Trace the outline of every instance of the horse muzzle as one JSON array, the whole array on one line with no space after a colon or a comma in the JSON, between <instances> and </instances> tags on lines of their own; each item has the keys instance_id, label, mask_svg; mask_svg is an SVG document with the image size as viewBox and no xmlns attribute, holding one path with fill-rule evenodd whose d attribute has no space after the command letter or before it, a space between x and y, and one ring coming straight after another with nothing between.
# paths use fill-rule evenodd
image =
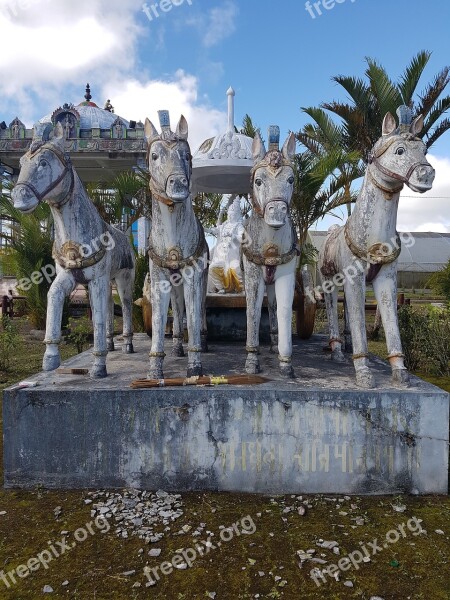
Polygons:
<instances>
[{"instance_id":1,"label":"horse muzzle","mask_svg":"<svg viewBox=\"0 0 450 600\"><path fill-rule=\"evenodd\" d=\"M17 183L13 189L11 195L11 199L13 200L14 208L18 209L23 213L30 213L38 206L39 202L38 198L34 192L27 184L23 183Z\"/></svg>"},{"instance_id":2,"label":"horse muzzle","mask_svg":"<svg viewBox=\"0 0 450 600\"><path fill-rule=\"evenodd\" d=\"M186 200L189 196L190 192L190 184L189 180L185 174L181 174L174 173L168 177L166 185L166 195L174 202L182 202Z\"/></svg>"},{"instance_id":3,"label":"horse muzzle","mask_svg":"<svg viewBox=\"0 0 450 600\"><path fill-rule=\"evenodd\" d=\"M288 212L288 207L287 203L283 200L279 199L275 199L268 202L265 207L264 212L264 219L267 225L273 228L278 229L285 225L287 220Z\"/></svg>"},{"instance_id":4,"label":"horse muzzle","mask_svg":"<svg viewBox=\"0 0 450 600\"><path fill-rule=\"evenodd\" d=\"M435 170L431 165L427 165L419 165L413 172L407 184L412 191L420 193L423 193L431 189L434 181L435 175Z\"/></svg>"}]
</instances>

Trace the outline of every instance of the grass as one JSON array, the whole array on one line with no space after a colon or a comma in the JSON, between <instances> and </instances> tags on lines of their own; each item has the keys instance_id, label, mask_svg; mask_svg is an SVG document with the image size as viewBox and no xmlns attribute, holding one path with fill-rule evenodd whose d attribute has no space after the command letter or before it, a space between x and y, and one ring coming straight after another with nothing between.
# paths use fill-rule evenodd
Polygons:
<instances>
[{"instance_id":1,"label":"grass","mask_svg":"<svg viewBox=\"0 0 450 600\"><path fill-rule=\"evenodd\" d=\"M450 500L447 496L405 497L353 497L349 500L336 496L334 501L319 495L302 495L311 505L304 517L296 512L283 513L285 506L300 505L300 501L290 496L268 497L256 495L221 493L183 493L184 514L171 529L178 532L184 524L195 528L203 521L215 535L213 541L218 539L221 526L228 526L250 516L256 528L254 534L237 536L196 561L191 569L178 571L162 577L155 587L145 588L144 566L155 567L172 558L178 549L192 547L194 542L190 534L179 536L168 535L156 545L163 550L159 558L150 558L142 541L135 538L118 539L112 531L90 535L88 539L49 564L47 570L41 568L8 589L0 578L0 600L34 600L43 596L43 587L50 584L55 592L48 597L90 600L117 600L140 599L189 600L210 598L215 591L217 600L261 599L282 598L288 600L343 600L352 599L367 600L374 595L387 600L448 600L450 585ZM61 539L61 531L69 530L68 541L73 540L73 533L91 520L89 506L84 504L87 490L53 491L37 489L29 491L0 489L0 496L0 527L0 571L10 571ZM386 533L413 518L423 519L421 525L427 532L416 536L407 527L405 537L383 549L368 562L344 572L339 583L332 580L317 587L308 574L313 565L299 569L296 551L313 548L334 563L349 553L361 548L360 543L384 540ZM2 374L1 389L39 370L43 352L43 343L27 340L15 358L11 372ZM320 538L338 541L340 557L315 545ZM74 353L74 347L61 346L64 358ZM406 505L405 513L396 512L392 506ZM62 514L57 518L53 510L58 506L62 506ZM381 344L371 346L371 350L381 354ZM364 525L355 525L357 517L364 517ZM124 571L136 570L133 576L123 576ZM352 589L343 585L345 579L353 583ZM22 333L27 328L22 321ZM435 530L444 530L443 536Z\"/></svg>"}]
</instances>

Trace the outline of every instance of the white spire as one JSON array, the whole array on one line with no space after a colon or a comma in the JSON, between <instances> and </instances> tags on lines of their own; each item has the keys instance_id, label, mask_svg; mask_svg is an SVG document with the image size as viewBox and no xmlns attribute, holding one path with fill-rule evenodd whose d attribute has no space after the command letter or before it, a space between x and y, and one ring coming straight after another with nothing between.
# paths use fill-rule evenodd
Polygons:
<instances>
[{"instance_id":1,"label":"white spire","mask_svg":"<svg viewBox=\"0 0 450 600\"><path fill-rule=\"evenodd\" d=\"M234 88L230 87L227 92L228 100L228 132L233 132L233 134L235 130L234 125L234 101L235 93Z\"/></svg>"}]
</instances>

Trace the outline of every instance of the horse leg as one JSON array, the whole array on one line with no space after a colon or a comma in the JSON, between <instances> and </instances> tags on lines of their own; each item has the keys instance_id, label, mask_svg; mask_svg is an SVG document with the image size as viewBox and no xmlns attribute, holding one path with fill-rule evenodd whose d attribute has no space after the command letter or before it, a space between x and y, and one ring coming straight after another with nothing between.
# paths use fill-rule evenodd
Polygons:
<instances>
[{"instance_id":1,"label":"horse leg","mask_svg":"<svg viewBox=\"0 0 450 600\"><path fill-rule=\"evenodd\" d=\"M246 346L247 356L245 367L246 372L250 374L255 374L261 371L258 355L259 351L259 330L261 315L261 311L264 293L265 284L261 267L247 263L247 267L245 276L246 288L247 332L247 342Z\"/></svg>"},{"instance_id":2,"label":"horse leg","mask_svg":"<svg viewBox=\"0 0 450 600\"><path fill-rule=\"evenodd\" d=\"M163 361L165 356L164 349L164 342L168 311L171 296L170 289L170 283L165 277L163 269L155 269L151 266L150 270L151 284L152 324L152 342L150 356L150 366L148 374L148 379L164 379L163 368Z\"/></svg>"},{"instance_id":3,"label":"horse leg","mask_svg":"<svg viewBox=\"0 0 450 600\"><path fill-rule=\"evenodd\" d=\"M126 354L130 354L134 353L133 342L133 326L132 321L133 299L133 292L135 272L134 269L123 269L116 275L115 279L122 306L123 320L123 341L122 352Z\"/></svg>"},{"instance_id":4,"label":"horse leg","mask_svg":"<svg viewBox=\"0 0 450 600\"><path fill-rule=\"evenodd\" d=\"M294 378L294 373L292 365L292 308L295 289L295 272L284 275L275 280L275 289L277 302L278 338L278 343L280 367L280 374L285 377Z\"/></svg>"},{"instance_id":5,"label":"horse leg","mask_svg":"<svg viewBox=\"0 0 450 600\"><path fill-rule=\"evenodd\" d=\"M93 318L94 332L94 351L93 349L94 362L90 372L91 378L103 378L107 376L106 363L107 350L106 327L108 303L108 297L110 290L110 281L108 275L102 275L89 281L89 292Z\"/></svg>"},{"instance_id":6,"label":"horse leg","mask_svg":"<svg viewBox=\"0 0 450 600\"><path fill-rule=\"evenodd\" d=\"M57 266L59 272L48 291L48 298L45 341L46 347L43 359L43 371L53 371L60 366L61 360L59 350L59 346L61 339L61 326L63 307L65 298L70 295L77 285L70 271L59 270Z\"/></svg>"},{"instance_id":7,"label":"horse leg","mask_svg":"<svg viewBox=\"0 0 450 600\"><path fill-rule=\"evenodd\" d=\"M391 265L385 265L373 282L373 286L381 316L386 338L387 347L389 355L388 357L392 370L392 378L395 383L407 387L409 386L409 375L404 363L401 340L399 330L397 312L397 268L392 263Z\"/></svg>"},{"instance_id":8,"label":"horse leg","mask_svg":"<svg viewBox=\"0 0 450 600\"><path fill-rule=\"evenodd\" d=\"M344 350L346 353L353 354L353 347L351 334L350 327L350 321L348 309L347 300L344 293L344 329L343 333L344 343Z\"/></svg>"},{"instance_id":9,"label":"horse leg","mask_svg":"<svg viewBox=\"0 0 450 600\"><path fill-rule=\"evenodd\" d=\"M187 377L198 376L202 376L203 372L201 360L201 342L202 316L203 277L203 273L196 273L185 281L184 288L187 321L188 333L188 360Z\"/></svg>"},{"instance_id":10,"label":"horse leg","mask_svg":"<svg viewBox=\"0 0 450 600\"><path fill-rule=\"evenodd\" d=\"M342 350L342 342L339 331L338 306L338 288L331 279L322 278L322 286L324 290L324 296L325 303L329 328L329 343L331 350L331 359L337 362L343 362L345 359ZM327 288L331 291L325 291Z\"/></svg>"},{"instance_id":11,"label":"horse leg","mask_svg":"<svg viewBox=\"0 0 450 600\"><path fill-rule=\"evenodd\" d=\"M207 328L206 305L206 301L208 282L208 269L205 269L203 273L203 279L202 302L202 320L201 339L201 343L202 353L208 352L207 335Z\"/></svg>"},{"instance_id":12,"label":"horse leg","mask_svg":"<svg viewBox=\"0 0 450 600\"><path fill-rule=\"evenodd\" d=\"M107 349L109 353L115 350L114 342L113 338L114 332L114 303L112 291L112 284L111 282L109 287L108 304L108 309L107 332Z\"/></svg>"},{"instance_id":13,"label":"horse leg","mask_svg":"<svg viewBox=\"0 0 450 600\"><path fill-rule=\"evenodd\" d=\"M184 306L183 286L180 285L173 288L171 294L171 302L173 317L173 342L172 355L176 357L183 357L185 356L183 348L183 328Z\"/></svg>"},{"instance_id":14,"label":"horse leg","mask_svg":"<svg viewBox=\"0 0 450 600\"><path fill-rule=\"evenodd\" d=\"M365 322L365 273L358 271L354 277L347 277L344 283L345 295L347 299L354 354L353 355L353 360L356 373L356 381L358 386L364 388L373 388L375 384L373 376L369 368L367 340Z\"/></svg>"},{"instance_id":15,"label":"horse leg","mask_svg":"<svg viewBox=\"0 0 450 600\"><path fill-rule=\"evenodd\" d=\"M278 332L277 309L277 304L275 290L275 285L273 284L267 286L268 311L269 315L270 336L271 340L270 352L274 353L278 353Z\"/></svg>"}]
</instances>

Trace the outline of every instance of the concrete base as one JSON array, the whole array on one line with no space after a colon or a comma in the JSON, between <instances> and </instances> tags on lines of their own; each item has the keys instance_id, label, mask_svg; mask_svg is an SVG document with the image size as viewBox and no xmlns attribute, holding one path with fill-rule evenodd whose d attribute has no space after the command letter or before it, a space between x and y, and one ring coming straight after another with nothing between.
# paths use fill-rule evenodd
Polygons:
<instances>
[{"instance_id":1,"label":"concrete base","mask_svg":"<svg viewBox=\"0 0 450 600\"><path fill-rule=\"evenodd\" d=\"M273 381L257 386L186 387L134 390L129 387L132 380L146 376L150 342L145 334L135 336L136 355L123 355L117 351L108 356L109 378L94 382L86 376L42 373L31 379L38 383L38 387L23 389L12 387L5 391L3 404L5 486L26 488L38 485L54 488L130 487L184 491L193 490L220 490L271 493L337 493L341 494L448 493L449 394L416 378L412 378L413 387L406 390L391 388L389 367L374 357L373 363L378 389L365 391L355 387L352 363L334 364L323 350L326 338L317 336L306 342L295 340L293 363L298 379L289 382L279 377L277 356L262 348L260 360L265 373ZM245 348L240 344L210 345L210 352L204 356L204 373L217 375L244 372ZM184 376L187 359L167 356L165 367L165 377ZM93 358L89 351L65 362L66 367L89 367Z\"/></svg>"}]
</instances>

